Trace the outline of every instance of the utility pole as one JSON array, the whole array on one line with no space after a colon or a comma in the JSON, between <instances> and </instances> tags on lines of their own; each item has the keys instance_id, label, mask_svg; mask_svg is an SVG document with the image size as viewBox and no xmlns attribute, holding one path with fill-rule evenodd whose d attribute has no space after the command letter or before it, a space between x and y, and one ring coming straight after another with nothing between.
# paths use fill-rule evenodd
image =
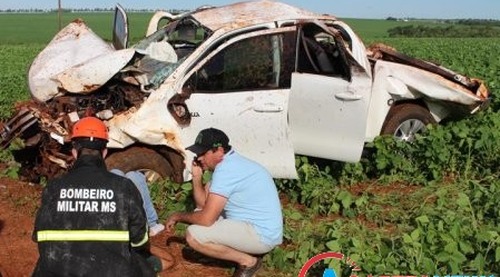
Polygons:
<instances>
[{"instance_id":1,"label":"utility pole","mask_svg":"<svg viewBox=\"0 0 500 277\"><path fill-rule=\"evenodd\" d=\"M61 0L58 0L58 19L59 31L60 31L62 27L61 18Z\"/></svg>"}]
</instances>

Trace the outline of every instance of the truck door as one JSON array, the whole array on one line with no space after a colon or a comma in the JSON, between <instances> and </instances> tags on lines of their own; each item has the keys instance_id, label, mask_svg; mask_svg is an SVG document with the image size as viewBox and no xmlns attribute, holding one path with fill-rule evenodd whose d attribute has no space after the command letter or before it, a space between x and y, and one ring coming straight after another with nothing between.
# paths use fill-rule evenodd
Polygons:
<instances>
[{"instance_id":1,"label":"truck door","mask_svg":"<svg viewBox=\"0 0 500 277\"><path fill-rule=\"evenodd\" d=\"M297 71L292 74L291 91L289 106L289 122L295 153L336 160L350 162L357 162L361 155L365 140L365 133L371 89L371 74L358 64L351 54L348 43L343 40L340 32L321 24L311 23L303 25L298 31L297 58Z\"/></svg>"},{"instance_id":2,"label":"truck door","mask_svg":"<svg viewBox=\"0 0 500 277\"><path fill-rule=\"evenodd\" d=\"M196 65L187 75L182 90L191 92L189 98L185 102L191 113L190 126L182 131L183 141L192 142L199 130L209 127L219 128L228 134L231 140L231 145L239 152L265 166L275 178L296 178L295 159L287 122L288 99L290 90L290 77L293 70L295 53L295 33L291 28L255 31L230 38L222 38L219 46L215 41L211 51L201 55L201 60L195 61Z\"/></svg>"},{"instance_id":3,"label":"truck door","mask_svg":"<svg viewBox=\"0 0 500 277\"><path fill-rule=\"evenodd\" d=\"M113 25L113 45L116 50L127 48L128 40L128 22L127 15L124 9L118 4L115 6L115 11Z\"/></svg>"}]
</instances>

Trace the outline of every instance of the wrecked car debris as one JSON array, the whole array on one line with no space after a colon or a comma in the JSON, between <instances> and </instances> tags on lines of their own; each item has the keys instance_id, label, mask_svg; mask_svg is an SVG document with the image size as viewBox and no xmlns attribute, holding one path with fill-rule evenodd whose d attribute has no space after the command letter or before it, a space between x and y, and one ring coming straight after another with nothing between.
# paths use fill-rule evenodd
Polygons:
<instances>
[{"instance_id":1,"label":"wrecked car debris","mask_svg":"<svg viewBox=\"0 0 500 277\"><path fill-rule=\"evenodd\" d=\"M294 154L351 162L359 161L365 143L383 133L409 141L428 124L437 123L446 118L458 118L482 111L489 104L489 92L483 81L467 77L435 64L406 56L387 46L379 44L368 48L347 24L330 15L317 14L278 2L264 0L238 3L220 7L205 7L179 15L161 11L152 16L145 39L128 48L126 13L118 5L115 16L115 37L112 45L100 38L81 20L75 20L58 33L32 63L28 76L32 101L19 104L13 117L1 126L1 147L6 148L16 138L22 138L26 147L15 157L22 163L24 175L54 177L72 164L69 140L71 127L81 116L94 115L104 119L110 131L108 166L127 170L143 170L151 181L161 178L170 178L179 182L190 177L184 162L193 159L183 148L192 143L200 130L210 126L222 129L232 138L231 144L243 154L262 163L277 178L297 178ZM169 21L165 27L158 24L165 19Z\"/></svg>"}]
</instances>

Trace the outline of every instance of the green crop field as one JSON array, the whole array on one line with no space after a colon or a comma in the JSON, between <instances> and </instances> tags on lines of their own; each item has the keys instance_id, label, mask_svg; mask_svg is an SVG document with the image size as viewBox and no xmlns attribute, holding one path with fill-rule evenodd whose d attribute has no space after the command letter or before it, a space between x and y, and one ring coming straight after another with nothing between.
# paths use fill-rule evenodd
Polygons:
<instances>
[{"instance_id":1,"label":"green crop field","mask_svg":"<svg viewBox=\"0 0 500 277\"><path fill-rule=\"evenodd\" d=\"M485 80L491 92L493 100L489 110L464 120L430 128L429 133L412 144L403 144L388 138L379 138L370 146L374 154L358 163L317 162L305 157L296 157L299 180L276 180L277 186L284 197L285 243L266 256L267 267L274 271L268 276L296 276L299 269L311 257L324 251L338 251L353 259L363 269L357 276L404 275L490 275L500 273L500 119L498 93L500 89L500 38L388 38L387 30L396 26L416 23L378 20L345 19L366 43L384 42L409 55L439 63L459 73ZM7 119L16 101L30 98L27 82L27 71L31 62L58 31L58 15L54 14L0 14L0 118ZM152 184L151 193L163 219L172 211L188 208L191 197L191 185L166 183ZM98 34L110 40L113 13L65 13L62 17L63 26L76 18L82 18ZM132 42L144 36L150 13L134 13L129 15ZM8 159L8 155L0 151L2 159Z\"/></svg>"},{"instance_id":2,"label":"green crop field","mask_svg":"<svg viewBox=\"0 0 500 277\"><path fill-rule=\"evenodd\" d=\"M32 14L26 13L24 14L0 14L0 32L2 35L0 38L0 44L15 44L38 43L47 44L59 30L59 17L57 13L46 13ZM61 14L61 26L64 27L70 22L76 19L83 19L94 32L106 39L110 40L112 36L113 21L114 13L110 12L94 13L70 13L66 12ZM130 37L132 41L142 38L145 34L148 22L152 13L129 13L128 18L130 29Z\"/></svg>"},{"instance_id":3,"label":"green crop field","mask_svg":"<svg viewBox=\"0 0 500 277\"><path fill-rule=\"evenodd\" d=\"M3 34L0 38L0 44L46 43L49 42L59 29L59 17L57 12L49 13L0 14L0 33ZM351 26L362 38L382 38L387 37L387 30L399 26L406 26L418 24L422 24L426 26L442 26L447 24L441 24L430 22L408 22L366 19L354 19L348 18L343 20ZM111 34L114 14L112 12L92 13L77 13L63 12L60 18L62 28L75 19L80 18L84 20L94 32L106 39L111 39ZM153 13L137 12L128 14L131 41L136 41L142 37L146 30L149 19Z\"/></svg>"}]
</instances>

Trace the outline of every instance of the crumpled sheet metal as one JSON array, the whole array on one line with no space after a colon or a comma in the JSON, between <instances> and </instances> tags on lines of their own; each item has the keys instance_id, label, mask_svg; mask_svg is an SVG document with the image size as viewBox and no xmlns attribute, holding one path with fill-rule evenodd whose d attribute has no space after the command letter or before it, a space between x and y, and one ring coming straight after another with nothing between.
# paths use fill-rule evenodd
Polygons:
<instances>
[{"instance_id":1,"label":"crumpled sheet metal","mask_svg":"<svg viewBox=\"0 0 500 277\"><path fill-rule=\"evenodd\" d=\"M101 55L93 58L83 63L70 68L57 75L54 79L55 79L59 82L58 86L68 92L75 93L88 94L98 89L113 77L118 72L131 60L135 53L135 49L123 49L115 52L107 53Z\"/></svg>"},{"instance_id":2,"label":"crumpled sheet metal","mask_svg":"<svg viewBox=\"0 0 500 277\"><path fill-rule=\"evenodd\" d=\"M382 61L379 60L375 68L375 74L376 78L384 78L381 81L389 84L386 88L391 95L398 95L403 98L407 98L411 99L412 95L406 95L403 93L417 92L434 101L442 101L459 103L468 106L474 107L481 104L484 99L476 95L462 86L436 74L414 67L406 65ZM390 82L398 82L395 80L400 80L402 85L410 90L396 90L390 88L398 87L394 84L390 85Z\"/></svg>"},{"instance_id":3,"label":"crumpled sheet metal","mask_svg":"<svg viewBox=\"0 0 500 277\"><path fill-rule=\"evenodd\" d=\"M214 31L223 28L235 29L242 28L255 24L294 19L330 19L334 21L335 17L328 15L321 15L278 2L266 0L257 5L251 1L238 3L214 9L209 9L195 13L192 16L205 26Z\"/></svg>"},{"instance_id":4,"label":"crumpled sheet metal","mask_svg":"<svg viewBox=\"0 0 500 277\"><path fill-rule=\"evenodd\" d=\"M89 29L82 20L75 20L68 25L58 33L43 51L39 53L31 65L28 76L29 87L31 91L32 97L39 101L45 102L61 94L58 89L59 83L52 78L67 69L101 55L114 52L114 48Z\"/></svg>"},{"instance_id":5,"label":"crumpled sheet metal","mask_svg":"<svg viewBox=\"0 0 500 277\"><path fill-rule=\"evenodd\" d=\"M126 112L116 115L108 121L109 131L109 138L108 147L115 148L124 148L138 141L151 145L166 145L183 153L184 151L184 146L181 142L180 135L180 128L178 124L170 114L167 109L166 104L170 95L173 95L172 91L168 91L170 92L159 94L152 93L146 100L141 107L137 109L133 108Z\"/></svg>"}]
</instances>

